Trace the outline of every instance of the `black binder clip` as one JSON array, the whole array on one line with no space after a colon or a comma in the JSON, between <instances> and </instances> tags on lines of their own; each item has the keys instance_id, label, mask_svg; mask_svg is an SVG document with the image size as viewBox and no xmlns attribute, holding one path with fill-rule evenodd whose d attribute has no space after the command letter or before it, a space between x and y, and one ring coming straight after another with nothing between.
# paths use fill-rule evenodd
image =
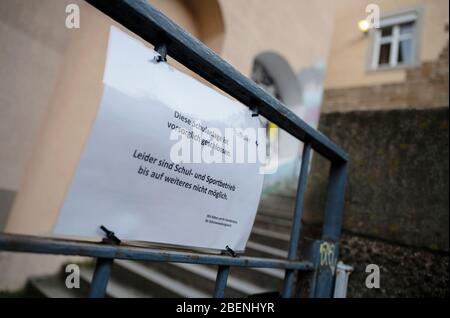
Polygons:
<instances>
[{"instance_id":1,"label":"black binder clip","mask_svg":"<svg viewBox=\"0 0 450 318\"><path fill-rule=\"evenodd\" d=\"M122 242L121 241L118 237L115 236L114 232L111 231L104 226L102 225L101 224L100 229L105 232L106 238L103 239L103 242L110 243L118 245Z\"/></svg>"},{"instance_id":2,"label":"black binder clip","mask_svg":"<svg viewBox=\"0 0 450 318\"><path fill-rule=\"evenodd\" d=\"M252 115L250 116L255 117L259 116L259 112L257 107L255 106L251 106L253 107L250 107L251 112L252 110Z\"/></svg>"},{"instance_id":3,"label":"black binder clip","mask_svg":"<svg viewBox=\"0 0 450 318\"><path fill-rule=\"evenodd\" d=\"M167 45L165 44L159 44L155 46L155 51L160 55L155 56L154 60L156 63L163 62L167 62Z\"/></svg>"},{"instance_id":4,"label":"black binder clip","mask_svg":"<svg viewBox=\"0 0 450 318\"><path fill-rule=\"evenodd\" d=\"M227 245L225 248L228 253L229 254L233 257L237 257L237 255L234 251L233 249L232 249Z\"/></svg>"}]
</instances>

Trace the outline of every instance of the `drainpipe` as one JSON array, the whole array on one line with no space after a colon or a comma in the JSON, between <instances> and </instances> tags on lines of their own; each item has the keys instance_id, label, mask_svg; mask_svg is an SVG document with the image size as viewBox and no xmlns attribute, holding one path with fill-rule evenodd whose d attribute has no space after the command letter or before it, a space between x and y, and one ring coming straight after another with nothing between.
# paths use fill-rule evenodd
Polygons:
<instances>
[{"instance_id":1,"label":"drainpipe","mask_svg":"<svg viewBox=\"0 0 450 318\"><path fill-rule=\"evenodd\" d=\"M353 270L353 266L346 265L341 261L339 261L336 267L336 276L334 294L333 298L346 298L347 292L348 281L349 277Z\"/></svg>"}]
</instances>

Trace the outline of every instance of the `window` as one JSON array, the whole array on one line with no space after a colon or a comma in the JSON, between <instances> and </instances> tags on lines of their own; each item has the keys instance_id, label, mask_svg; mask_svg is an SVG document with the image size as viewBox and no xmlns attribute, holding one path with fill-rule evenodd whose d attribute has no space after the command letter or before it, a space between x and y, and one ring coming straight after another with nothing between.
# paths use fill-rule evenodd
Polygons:
<instances>
[{"instance_id":1,"label":"window","mask_svg":"<svg viewBox=\"0 0 450 318\"><path fill-rule=\"evenodd\" d=\"M383 69L401 66L413 65L415 58L415 50L417 22L417 13L408 13L406 14L398 15L382 19L380 23L380 28L374 31L373 40L373 46L371 66L372 69Z\"/></svg>"}]
</instances>

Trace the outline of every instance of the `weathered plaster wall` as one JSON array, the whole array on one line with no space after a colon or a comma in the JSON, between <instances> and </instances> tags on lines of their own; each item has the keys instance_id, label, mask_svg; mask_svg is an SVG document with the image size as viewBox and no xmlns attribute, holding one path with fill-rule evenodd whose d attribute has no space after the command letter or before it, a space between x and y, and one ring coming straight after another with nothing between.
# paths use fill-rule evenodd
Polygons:
<instances>
[{"instance_id":1,"label":"weathered plaster wall","mask_svg":"<svg viewBox=\"0 0 450 318\"><path fill-rule=\"evenodd\" d=\"M333 113L322 115L319 129L348 151L350 156L348 185L346 195L344 229L357 233L407 245L424 247L436 250L449 250L449 111L448 107L424 110L403 110ZM305 221L316 224L321 221L325 196L324 189L328 171L328 162L318 155L314 157L307 195Z\"/></svg>"}]
</instances>

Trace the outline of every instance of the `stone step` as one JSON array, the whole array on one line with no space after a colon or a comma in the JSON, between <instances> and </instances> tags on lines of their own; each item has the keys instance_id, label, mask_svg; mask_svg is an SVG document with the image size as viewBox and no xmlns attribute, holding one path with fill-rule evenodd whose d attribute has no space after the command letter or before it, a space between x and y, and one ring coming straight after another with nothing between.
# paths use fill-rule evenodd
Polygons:
<instances>
[{"instance_id":1,"label":"stone step","mask_svg":"<svg viewBox=\"0 0 450 318\"><path fill-rule=\"evenodd\" d=\"M273 214L267 213L268 214L262 213L258 213L255 219L263 221L267 223L281 225L290 228L292 223L292 217L288 218L284 218Z\"/></svg>"},{"instance_id":2,"label":"stone step","mask_svg":"<svg viewBox=\"0 0 450 318\"><path fill-rule=\"evenodd\" d=\"M112 275L108 281L106 292L106 297L111 298L149 298L153 297L151 293L139 289L132 285L123 282L116 277L116 275ZM80 276L82 283L82 285L90 287L93 275L93 267L82 267L80 270ZM114 261L118 263L118 260Z\"/></svg>"},{"instance_id":3,"label":"stone step","mask_svg":"<svg viewBox=\"0 0 450 318\"><path fill-rule=\"evenodd\" d=\"M253 282L262 288L268 291L277 291L281 290L282 285L284 277L284 271L279 269L265 268L251 268L231 267L230 277Z\"/></svg>"},{"instance_id":4,"label":"stone step","mask_svg":"<svg viewBox=\"0 0 450 318\"><path fill-rule=\"evenodd\" d=\"M265 268L250 268L232 267L230 273L227 283L226 296L229 297L242 297L255 294L263 293L279 289L282 284L284 277L284 270ZM180 271L180 267L189 271L183 275L188 282L193 283L192 274L197 276L195 282L198 282L197 278L202 277L209 280L209 287L208 291L212 294L217 273L217 266L191 264L171 263L177 267L172 269L174 271L176 270ZM198 285L205 286L204 283Z\"/></svg>"},{"instance_id":5,"label":"stone step","mask_svg":"<svg viewBox=\"0 0 450 318\"><path fill-rule=\"evenodd\" d=\"M293 214L294 209L282 209L279 207L273 207L261 206L257 211L258 214L268 215L285 219L291 219Z\"/></svg>"},{"instance_id":6,"label":"stone step","mask_svg":"<svg viewBox=\"0 0 450 318\"><path fill-rule=\"evenodd\" d=\"M122 260L116 260L114 264L112 276L118 280L127 283L128 286L134 286L136 289L150 293L156 297L172 297L195 298L206 298L212 295L182 281L178 280L174 277L156 268L137 262ZM194 280L196 279L192 275L189 279ZM159 263L168 266L170 265L167 263Z\"/></svg>"},{"instance_id":7,"label":"stone step","mask_svg":"<svg viewBox=\"0 0 450 318\"><path fill-rule=\"evenodd\" d=\"M199 290L211 296L213 292L217 273L217 266L210 266L198 264L172 263L158 263L145 263L143 266L154 269L183 283ZM251 294L265 292L266 290L254 282L248 280L236 279L230 275L227 285L226 294L227 297L244 297Z\"/></svg>"},{"instance_id":8,"label":"stone step","mask_svg":"<svg viewBox=\"0 0 450 318\"><path fill-rule=\"evenodd\" d=\"M254 227L251 234L250 239L251 241L262 244L268 246L277 248L287 250L288 248L290 238L289 234L279 232L268 229L258 227Z\"/></svg>"},{"instance_id":9,"label":"stone step","mask_svg":"<svg viewBox=\"0 0 450 318\"><path fill-rule=\"evenodd\" d=\"M262 228L256 227L255 226L252 230L252 234L263 236L274 239L286 242L289 242L290 240L290 235L289 233L285 233L278 231L273 231Z\"/></svg>"},{"instance_id":10,"label":"stone step","mask_svg":"<svg viewBox=\"0 0 450 318\"><path fill-rule=\"evenodd\" d=\"M265 194L261 199L261 201L259 205L258 210L272 209L281 211L285 211L289 213L294 210L295 202L295 197L293 196L276 195L272 194Z\"/></svg>"},{"instance_id":11,"label":"stone step","mask_svg":"<svg viewBox=\"0 0 450 318\"><path fill-rule=\"evenodd\" d=\"M263 215L257 215L256 217L254 226L256 226L260 228L271 230L276 232L285 233L290 233L290 230L292 223L291 221L271 216Z\"/></svg>"},{"instance_id":12,"label":"stone step","mask_svg":"<svg viewBox=\"0 0 450 318\"><path fill-rule=\"evenodd\" d=\"M246 251L244 255L257 257L274 258L287 258L287 250L283 250L278 248L267 246L266 245L251 241L248 241L246 247Z\"/></svg>"},{"instance_id":13,"label":"stone step","mask_svg":"<svg viewBox=\"0 0 450 318\"><path fill-rule=\"evenodd\" d=\"M235 277L236 275L230 274L227 281L227 286L225 294L228 297L244 297L249 295L267 292L267 290L258 285L253 282ZM199 276L209 279L214 285L216 280L217 272L217 266L212 266L214 267L209 266L194 264L186 264L178 263L174 264L179 268L181 268L190 273Z\"/></svg>"},{"instance_id":14,"label":"stone step","mask_svg":"<svg viewBox=\"0 0 450 318\"><path fill-rule=\"evenodd\" d=\"M75 298L86 297L76 289L68 289L65 285L64 279L59 275L52 275L50 276L45 276L32 278L28 281L27 286L27 292L34 297L53 298Z\"/></svg>"}]
</instances>

